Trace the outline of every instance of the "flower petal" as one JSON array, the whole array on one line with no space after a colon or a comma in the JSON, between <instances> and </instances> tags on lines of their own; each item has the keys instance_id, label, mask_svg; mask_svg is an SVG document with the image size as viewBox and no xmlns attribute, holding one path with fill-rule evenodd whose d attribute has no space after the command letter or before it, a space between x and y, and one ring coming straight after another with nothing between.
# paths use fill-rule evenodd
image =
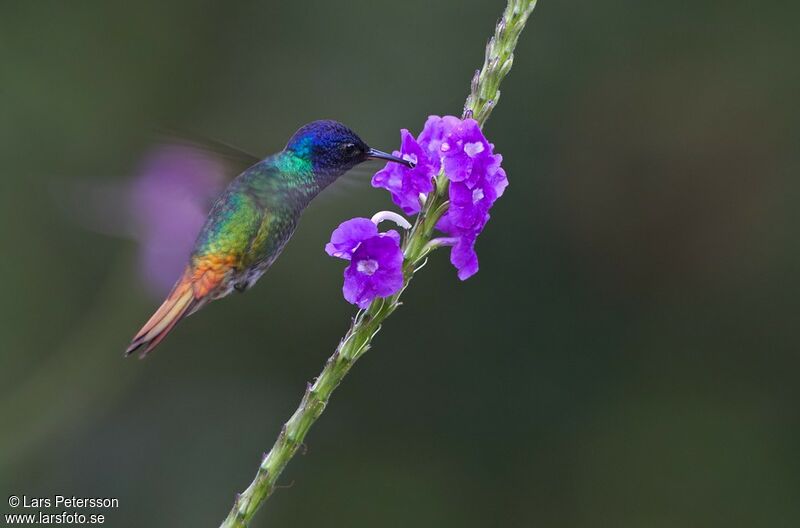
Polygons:
<instances>
[{"instance_id":1,"label":"flower petal","mask_svg":"<svg viewBox=\"0 0 800 528\"><path fill-rule=\"evenodd\" d=\"M456 245L452 248L450 258L451 262L458 270L457 274L459 279L463 281L475 274L479 268L477 255L474 249L475 238L469 237L462 237Z\"/></svg>"},{"instance_id":2,"label":"flower petal","mask_svg":"<svg viewBox=\"0 0 800 528\"><path fill-rule=\"evenodd\" d=\"M359 245L366 239L378 234L377 226L369 219L365 218L354 218L340 224L332 233L330 242L325 246L325 250L330 256L350 260L352 254Z\"/></svg>"}]
</instances>

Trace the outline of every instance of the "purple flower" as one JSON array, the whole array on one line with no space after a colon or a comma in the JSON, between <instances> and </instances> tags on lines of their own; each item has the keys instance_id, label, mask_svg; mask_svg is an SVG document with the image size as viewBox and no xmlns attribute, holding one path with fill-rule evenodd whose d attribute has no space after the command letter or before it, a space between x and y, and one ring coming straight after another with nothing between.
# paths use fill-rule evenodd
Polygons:
<instances>
[{"instance_id":1,"label":"purple flower","mask_svg":"<svg viewBox=\"0 0 800 528\"><path fill-rule=\"evenodd\" d=\"M394 201L408 213L415 213L420 211L419 193L425 194L433 189L431 182L442 170L450 182L449 189L449 209L436 225L438 229L450 237L439 240L441 244L452 245L451 261L458 270L459 279L464 280L478 271L478 259L474 249L475 241L489 219L489 211L495 202L503 193L508 184L505 172L501 167L502 156L493 153L494 146L485 138L477 121L470 119L462 120L453 116L430 116L416 141L406 130L402 131L401 155L417 161L417 166L412 170L392 163L373 177L373 186L387 188L392 194ZM430 186L422 187L418 182L426 182Z\"/></svg>"},{"instance_id":2,"label":"purple flower","mask_svg":"<svg viewBox=\"0 0 800 528\"><path fill-rule=\"evenodd\" d=\"M449 234L480 232L488 219L488 212L494 203L503 193L508 184L505 172L500 166L502 157L496 154L486 167L481 166L479 170L475 170L473 174L480 175L471 187L467 180L459 181L452 181L449 188L450 207L444 217L449 223L445 229L439 228Z\"/></svg>"},{"instance_id":3,"label":"purple flower","mask_svg":"<svg viewBox=\"0 0 800 528\"><path fill-rule=\"evenodd\" d=\"M472 119L467 119L446 130L444 137L439 147L440 152L443 162L445 174L453 182L466 182L472 188L483 174L481 170L491 155L492 147L485 138L477 122Z\"/></svg>"},{"instance_id":4,"label":"purple flower","mask_svg":"<svg viewBox=\"0 0 800 528\"><path fill-rule=\"evenodd\" d=\"M371 185L389 190L395 203L399 206L408 214L418 213L421 207L420 196L425 195L433 190L433 178L438 172L438 159L436 168L427 153L407 130L403 129L401 133L401 151L394 151L394 155L413 162L415 167L410 169L399 163L387 163L386 167L375 174Z\"/></svg>"},{"instance_id":5,"label":"purple flower","mask_svg":"<svg viewBox=\"0 0 800 528\"><path fill-rule=\"evenodd\" d=\"M485 226L489 219L489 211L494 203L503 193L508 184L505 172L501 167L502 156L493 153L493 145L487 141L476 121L471 119L456 122L442 118L441 125L443 129L439 146L444 172L450 181L449 192L450 204L448 210L438 223L436 228L451 236L445 241L453 246L450 258L452 264L457 268L459 279L464 280L478 272L478 259L474 247L477 237Z\"/></svg>"},{"instance_id":6,"label":"purple flower","mask_svg":"<svg viewBox=\"0 0 800 528\"><path fill-rule=\"evenodd\" d=\"M458 118L454 116L446 116L442 117L433 115L428 117L422 131L419 136L418 141L428 153L431 158L435 160L436 172L440 171L441 165L442 152L441 145L446 139L448 133L457 128L462 121Z\"/></svg>"},{"instance_id":7,"label":"purple flower","mask_svg":"<svg viewBox=\"0 0 800 528\"><path fill-rule=\"evenodd\" d=\"M344 273L343 293L346 301L365 309L376 297L387 297L399 292L403 285L403 256L400 246L400 236L394 229L381 234L378 230L377 225L367 218L354 218L343 223L332 233L331 238L325 249L329 255L351 261Z\"/></svg>"}]
</instances>

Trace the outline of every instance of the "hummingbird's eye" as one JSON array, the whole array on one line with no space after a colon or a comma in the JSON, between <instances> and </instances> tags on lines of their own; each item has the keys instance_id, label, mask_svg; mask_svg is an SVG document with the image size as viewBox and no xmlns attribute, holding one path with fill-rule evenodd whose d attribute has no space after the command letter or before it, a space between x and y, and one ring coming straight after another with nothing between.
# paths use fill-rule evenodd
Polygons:
<instances>
[{"instance_id":1,"label":"hummingbird's eye","mask_svg":"<svg viewBox=\"0 0 800 528\"><path fill-rule=\"evenodd\" d=\"M359 150L357 145L353 143L346 143L341 146L343 150L346 155L351 156L355 155L358 151Z\"/></svg>"}]
</instances>

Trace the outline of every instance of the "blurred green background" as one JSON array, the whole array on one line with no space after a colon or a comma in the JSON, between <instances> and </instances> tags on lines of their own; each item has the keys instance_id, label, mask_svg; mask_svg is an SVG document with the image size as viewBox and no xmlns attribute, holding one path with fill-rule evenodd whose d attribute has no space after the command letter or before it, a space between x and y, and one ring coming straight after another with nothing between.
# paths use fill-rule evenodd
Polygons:
<instances>
[{"instance_id":1,"label":"blurred green background","mask_svg":"<svg viewBox=\"0 0 800 528\"><path fill-rule=\"evenodd\" d=\"M500 102L485 131L504 157L511 185L478 244L481 273L461 284L443 252L418 276L398 311L337 393L308 438L308 452L291 463L278 489L253 526L444 527L525 526L708 527L800 525L798 246L798 4L789 2L581 2L541 2L522 38ZM136 271L136 243L84 230L58 205L57 190L79 180L124 181L142 156L150 127L165 123L265 154L279 149L300 124L318 118L339 118L377 148L394 149L402 126L418 132L428 114L459 113L472 75L504 4L501 0L362 2L4 2L0 8L0 201L3 281L0 315L0 513L10 513L5 496L118 496L121 508L107 512L109 526L217 526L299 400L305 382L316 374L345 330L353 310L340 296L342 265L321 251L339 221L391 207L388 193L370 188L365 177L326 192L309 210L285 253L253 291L216 303L184 322L147 362L121 359L128 340L161 301L145 294Z\"/></svg>"}]
</instances>

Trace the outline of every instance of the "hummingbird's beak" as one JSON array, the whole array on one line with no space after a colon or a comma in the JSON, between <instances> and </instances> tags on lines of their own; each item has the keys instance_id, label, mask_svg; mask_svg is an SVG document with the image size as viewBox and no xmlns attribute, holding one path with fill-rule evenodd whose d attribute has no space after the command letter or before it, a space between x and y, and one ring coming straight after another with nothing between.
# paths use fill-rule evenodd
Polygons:
<instances>
[{"instance_id":1,"label":"hummingbird's beak","mask_svg":"<svg viewBox=\"0 0 800 528\"><path fill-rule=\"evenodd\" d=\"M370 148L367 153L367 159L380 159L393 162L399 163L404 165L409 168L413 168L415 165L413 162L406 160L400 158L373 148Z\"/></svg>"}]
</instances>

